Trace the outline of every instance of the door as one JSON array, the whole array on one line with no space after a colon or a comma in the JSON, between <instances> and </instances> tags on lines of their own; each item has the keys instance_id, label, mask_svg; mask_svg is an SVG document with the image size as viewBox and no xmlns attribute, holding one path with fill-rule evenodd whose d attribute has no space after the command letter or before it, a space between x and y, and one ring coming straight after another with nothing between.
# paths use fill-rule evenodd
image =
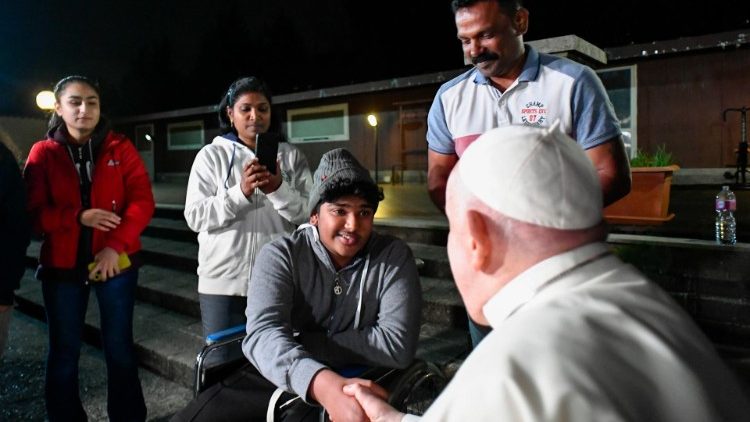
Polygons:
<instances>
[{"instance_id":1,"label":"door","mask_svg":"<svg viewBox=\"0 0 750 422\"><path fill-rule=\"evenodd\" d=\"M153 144L154 140L154 124L136 125L135 132L135 144L147 170L149 175L149 179L153 182L155 177Z\"/></svg>"}]
</instances>

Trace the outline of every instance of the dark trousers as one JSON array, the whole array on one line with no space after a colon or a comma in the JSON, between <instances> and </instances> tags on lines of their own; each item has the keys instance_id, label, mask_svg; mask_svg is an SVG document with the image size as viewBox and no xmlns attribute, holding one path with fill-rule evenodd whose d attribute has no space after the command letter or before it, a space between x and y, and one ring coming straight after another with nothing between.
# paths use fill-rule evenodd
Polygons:
<instances>
[{"instance_id":1,"label":"dark trousers","mask_svg":"<svg viewBox=\"0 0 750 422\"><path fill-rule=\"evenodd\" d=\"M245 310L247 302L247 298L243 296L234 296L205 294L199 293L199 299L203 332L204 338L208 335L214 333L242 324L246 324ZM206 357L205 364L211 366L235 360L243 357L242 352L240 348L220 348L215 350Z\"/></svg>"},{"instance_id":2,"label":"dark trousers","mask_svg":"<svg viewBox=\"0 0 750 422\"><path fill-rule=\"evenodd\" d=\"M172 418L170 422L221 421L266 421L267 411L270 399L276 388L273 384L260 375L254 367L248 363L239 371L222 381L215 384L202 392L183 409ZM285 392L276 402L274 414L277 421L302 421L317 422L322 408L306 404L297 396Z\"/></svg>"},{"instance_id":3,"label":"dark trousers","mask_svg":"<svg viewBox=\"0 0 750 422\"><path fill-rule=\"evenodd\" d=\"M146 408L138 374L138 366L133 347L132 322L138 272L132 269L104 282L87 285L77 282L43 282L42 287L49 332L49 349L47 359L45 390L46 407L49 421L85 421L87 418L79 397L78 368L84 322L90 291L93 286L98 301L101 324L102 343L107 367L107 410L110 421L143 421L146 417Z\"/></svg>"}]
</instances>

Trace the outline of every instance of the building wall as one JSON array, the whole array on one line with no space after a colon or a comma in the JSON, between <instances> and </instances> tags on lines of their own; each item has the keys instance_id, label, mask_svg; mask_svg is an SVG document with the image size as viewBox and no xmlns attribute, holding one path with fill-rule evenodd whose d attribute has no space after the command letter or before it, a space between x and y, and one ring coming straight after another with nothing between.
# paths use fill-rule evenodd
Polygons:
<instances>
[{"instance_id":1,"label":"building wall","mask_svg":"<svg viewBox=\"0 0 750 422\"><path fill-rule=\"evenodd\" d=\"M723 109L750 107L750 49L734 49L726 51L714 51L690 55L670 56L637 63L638 87L638 137L639 147L652 151L661 143L674 154L679 166L690 168L714 168L727 166L731 167L736 164L735 150L740 140L740 113L728 113L726 123L722 118Z\"/></svg>"},{"instance_id":2,"label":"building wall","mask_svg":"<svg viewBox=\"0 0 750 422\"><path fill-rule=\"evenodd\" d=\"M364 166L370 169L375 169L375 131L366 121L367 114L373 113L377 116L378 162L379 179L390 182L393 172L399 179L402 169L411 172L413 177L419 177L419 173L426 173L427 166L426 161L427 148L426 139L426 116L433 97L437 89L437 85L426 86L375 93L353 95L345 98L334 98L323 101L311 101L284 104L277 107L285 125L286 109L347 102L349 109L349 126L350 140L344 141L300 143L296 144L305 154L312 170L316 168L322 155L332 149L342 147L350 150L359 158Z\"/></svg>"},{"instance_id":3,"label":"building wall","mask_svg":"<svg viewBox=\"0 0 750 422\"><path fill-rule=\"evenodd\" d=\"M170 150L168 146L168 125L175 123L202 121L204 126L204 143L209 144L213 138L219 134L218 121L215 113L205 113L201 114L169 118L144 119L133 122L115 124L115 130L119 131L135 142L136 138L136 125L154 124L153 142L153 157L156 176L163 175L187 175L199 148L184 150Z\"/></svg>"},{"instance_id":4,"label":"building wall","mask_svg":"<svg viewBox=\"0 0 750 422\"><path fill-rule=\"evenodd\" d=\"M0 116L0 131L4 132L12 144L11 149L23 159L27 157L33 143L44 138L47 128L47 123L46 119L38 118L6 117Z\"/></svg>"},{"instance_id":5,"label":"building wall","mask_svg":"<svg viewBox=\"0 0 750 422\"><path fill-rule=\"evenodd\" d=\"M652 152L663 143L682 168L706 168L735 167L735 150L740 139L740 113L729 113L725 123L721 113L728 108L739 108L750 105L750 48L733 48L702 50L679 54L664 54L654 57L624 59L610 62L608 68L635 64L637 68L637 136L639 149ZM307 156L311 169L316 167L323 153L338 146L348 148L370 169L375 169L375 152L374 131L366 122L366 115L373 112L378 115L378 163L379 179L386 182L400 181L404 169L408 181L423 182L426 175L426 122L427 112L436 91L444 80L377 90L361 89L358 94L312 95L315 99L293 100L286 98L273 105L284 122L287 109L346 102L349 108L350 140L337 142L310 142L297 145ZM205 142L209 143L218 132L216 114L204 106L191 115L180 117L164 117L153 121L132 119L127 123L118 124L117 128L132 137L135 124L154 123L156 139L154 157L157 176L161 173L188 173L197 150L169 151L166 145L167 123L203 119L205 130ZM180 114L168 112L170 116Z\"/></svg>"},{"instance_id":6,"label":"building wall","mask_svg":"<svg viewBox=\"0 0 750 422\"><path fill-rule=\"evenodd\" d=\"M374 113L378 117L377 134L379 179L389 182L395 177L396 182L408 177L422 182L426 177L426 115L438 84L417 87L302 101L274 104L274 109L281 121L282 127L286 127L286 109L326 105L344 102L348 104L349 116L349 140L341 141L294 143L307 157L311 170L315 169L324 153L335 148L347 148L359 158L364 166L375 170L375 131L366 121L367 114ZM153 143L154 166L157 180L162 176L184 175L188 173L199 148L188 150L169 150L168 145L168 124L203 120L205 134L203 143L208 144L219 132L216 112L205 106L202 111L194 113L167 113L181 116L144 116L116 122L115 128L135 141L136 125L154 124Z\"/></svg>"}]
</instances>

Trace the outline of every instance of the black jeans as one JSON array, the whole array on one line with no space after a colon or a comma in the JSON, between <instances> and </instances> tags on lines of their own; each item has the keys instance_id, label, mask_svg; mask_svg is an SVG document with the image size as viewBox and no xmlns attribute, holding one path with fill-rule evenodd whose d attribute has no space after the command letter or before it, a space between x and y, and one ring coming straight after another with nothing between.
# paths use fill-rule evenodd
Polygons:
<instances>
[{"instance_id":1,"label":"black jeans","mask_svg":"<svg viewBox=\"0 0 750 422\"><path fill-rule=\"evenodd\" d=\"M133 346L132 323L138 272L131 269L105 282L88 285L74 281L68 282L49 281L42 283L42 287L49 332L49 347L46 372L45 395L48 417L51 422L61 420L66 421L87 420L79 395L78 367L85 316L91 288L95 291L99 306L102 342L107 368L107 410L110 421L143 421L146 417L146 408L138 374L138 366Z\"/></svg>"},{"instance_id":2,"label":"black jeans","mask_svg":"<svg viewBox=\"0 0 750 422\"><path fill-rule=\"evenodd\" d=\"M215 384L202 392L183 409L172 418L170 422L223 421L266 421L267 411L269 402L276 388L272 383L260 375L254 367L248 363L241 370L222 381ZM318 422L322 408L307 404L297 396L284 392L277 402L274 414L276 420L281 421Z\"/></svg>"},{"instance_id":3,"label":"black jeans","mask_svg":"<svg viewBox=\"0 0 750 422\"><path fill-rule=\"evenodd\" d=\"M205 294L199 293L199 299L203 332L204 338L209 335L242 324L246 324L245 310L247 301L246 297L242 296L236 296ZM205 362L207 366L212 366L231 361L244 357L240 348L221 348L208 355Z\"/></svg>"}]
</instances>

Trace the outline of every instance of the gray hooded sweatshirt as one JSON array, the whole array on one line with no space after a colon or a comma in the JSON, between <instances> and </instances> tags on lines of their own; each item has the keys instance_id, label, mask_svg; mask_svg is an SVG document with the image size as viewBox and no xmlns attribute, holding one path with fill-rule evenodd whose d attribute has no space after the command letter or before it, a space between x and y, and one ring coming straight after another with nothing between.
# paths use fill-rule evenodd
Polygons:
<instances>
[{"instance_id":1,"label":"gray hooded sweatshirt","mask_svg":"<svg viewBox=\"0 0 750 422\"><path fill-rule=\"evenodd\" d=\"M411 363L415 355L419 334L422 303L420 281L412 252L402 240L373 233L363 250L345 267L337 271L319 238L316 226L304 225L290 235L275 240L263 247L258 256L248 289L247 333L242 346L244 354L263 376L282 389L306 399L309 385L316 373L322 369L358 364L382 367L405 368ZM336 296L333 288L338 284L343 290Z\"/></svg>"}]
</instances>

